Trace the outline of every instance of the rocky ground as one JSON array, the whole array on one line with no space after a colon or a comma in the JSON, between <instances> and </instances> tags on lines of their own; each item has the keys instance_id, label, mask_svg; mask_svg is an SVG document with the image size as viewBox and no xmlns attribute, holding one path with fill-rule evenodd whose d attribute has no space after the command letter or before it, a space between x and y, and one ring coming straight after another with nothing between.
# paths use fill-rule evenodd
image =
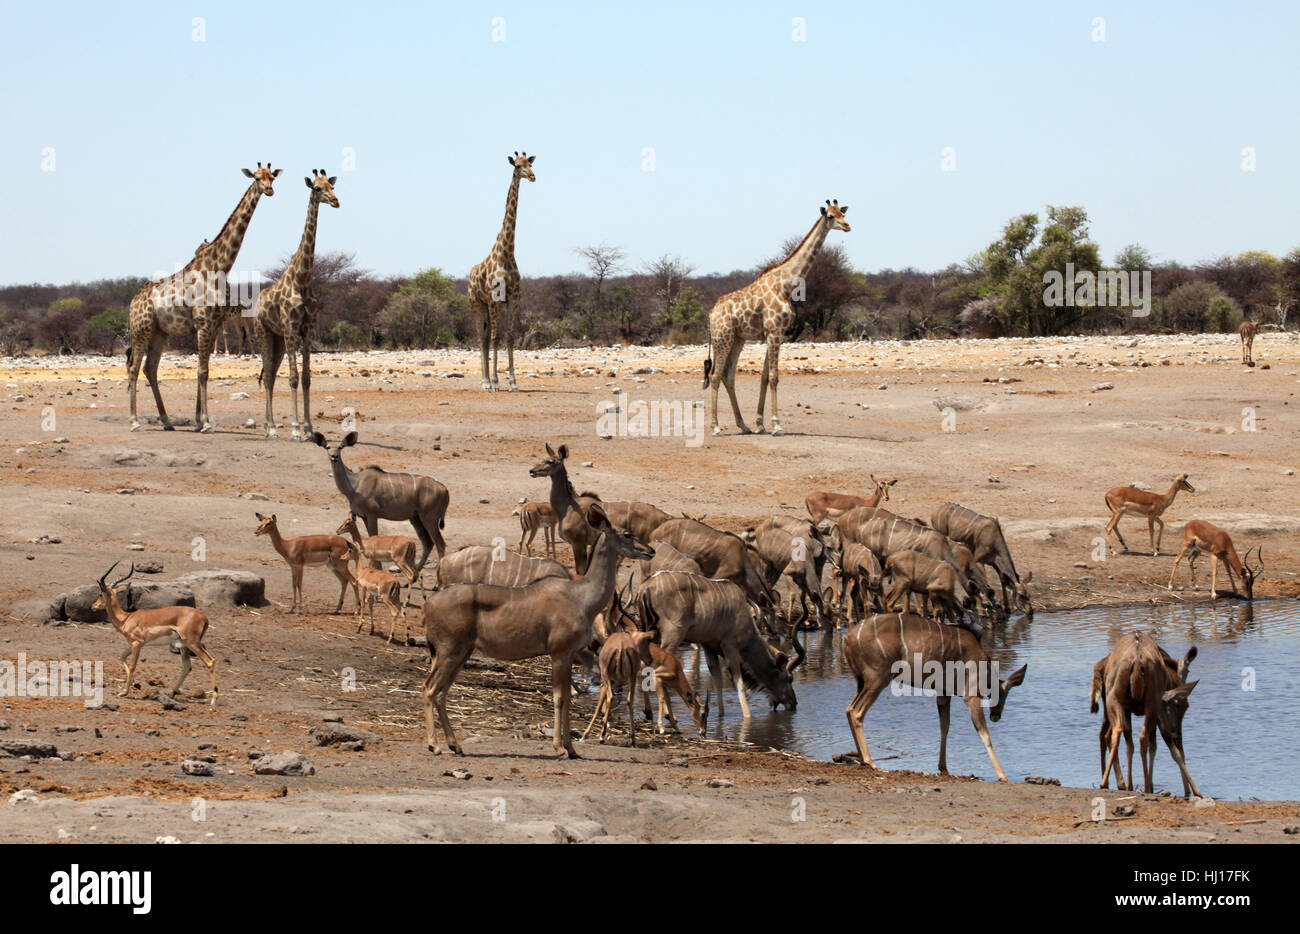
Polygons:
<instances>
[{"instance_id":1,"label":"rocky ground","mask_svg":"<svg viewBox=\"0 0 1300 934\"><path fill-rule=\"evenodd\" d=\"M539 729L549 722L549 691L539 665L478 664L452 691L451 717L468 739L465 759L434 758L424 749L417 693L428 653L355 632L355 617L331 614L338 588L326 572L307 572L308 614L289 615L289 572L264 538L254 538L255 511L277 514L286 535L333 531L347 514L319 448L263 438L256 360L217 358L210 390L217 431L162 433L155 422L129 433L122 358L8 360L0 370L1 473L6 507L0 515L0 659L103 659L113 708L86 709L70 698L0 697L0 751L0 789L38 797L2 806L6 840L468 839L1051 840L1287 840L1300 815L1295 803L1195 804L1125 793L863 770L671 735L644 749L589 745L582 760L555 762ZM1228 530L1240 547L1262 545L1266 566L1257 594L1300 594L1297 495L1300 339L1267 332L1256 341L1257 368L1242 367L1235 336L786 345L779 393L785 437L737 436L723 395L723 438L697 433L694 420L653 437L636 437L638 401L699 415L701 348L593 348L519 354L521 394L480 392L476 356L464 351L316 355L312 421L332 439L351 415L362 438L347 460L434 475L452 491L445 534L451 547L518 536L511 512L521 498L546 499L547 483L528 477L546 442L569 444L574 484L610 499L643 499L735 530L776 511L800 512L810 490L865 491L869 475L897 477L890 508L921 517L949 498L998 516L1041 607L1206 599L1182 578L1172 593L1164 587L1187 518L1206 518ZM119 557L160 567L143 579L171 581L199 570L226 569L264 577L267 605L209 608L222 701L206 705L206 671L196 667L175 710L153 698L179 665L162 645L145 649L132 698L119 698L121 637L103 624L44 625L54 598L90 583ZM1134 482L1162 490L1181 471L1197 489L1171 506L1160 557L1151 557L1146 530L1130 519L1121 528L1135 553L1113 556L1100 549L1106 489ZM174 416L192 414L194 358L166 357L162 390ZM761 351L751 347L742 363L739 395L752 423ZM320 746L309 731L335 721L378 738ZM286 749L305 756L312 775L256 774ZM1105 823L1091 822L1097 795L1108 799ZM289 398L284 378L276 397L283 424ZM155 411L142 382L141 413ZM575 708L585 726L589 697Z\"/></svg>"}]
</instances>

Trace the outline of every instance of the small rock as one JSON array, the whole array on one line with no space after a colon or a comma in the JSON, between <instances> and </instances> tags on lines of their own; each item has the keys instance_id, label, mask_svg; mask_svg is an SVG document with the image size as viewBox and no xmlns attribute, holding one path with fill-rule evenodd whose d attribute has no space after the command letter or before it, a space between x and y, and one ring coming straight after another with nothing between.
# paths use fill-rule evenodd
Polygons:
<instances>
[{"instance_id":1,"label":"small rock","mask_svg":"<svg viewBox=\"0 0 1300 934\"><path fill-rule=\"evenodd\" d=\"M1001 482L997 476L991 475L988 478L988 482L996 484Z\"/></svg>"},{"instance_id":2,"label":"small rock","mask_svg":"<svg viewBox=\"0 0 1300 934\"><path fill-rule=\"evenodd\" d=\"M39 797L35 791L31 789L22 789L11 794L8 799L8 803L12 805L26 803L36 804L40 801Z\"/></svg>"},{"instance_id":3,"label":"small rock","mask_svg":"<svg viewBox=\"0 0 1300 934\"><path fill-rule=\"evenodd\" d=\"M241 401L249 398L249 394L246 392L241 391L237 392L231 393L229 397L230 401Z\"/></svg>"},{"instance_id":4,"label":"small rock","mask_svg":"<svg viewBox=\"0 0 1300 934\"><path fill-rule=\"evenodd\" d=\"M1095 392L1110 390L1114 390L1114 384L1111 382L1105 382L1096 384L1092 387L1092 391Z\"/></svg>"},{"instance_id":5,"label":"small rock","mask_svg":"<svg viewBox=\"0 0 1300 934\"><path fill-rule=\"evenodd\" d=\"M168 835L166 836L156 836L154 843L157 844L169 845L174 844L182 844L181 840L174 836Z\"/></svg>"},{"instance_id":6,"label":"small rock","mask_svg":"<svg viewBox=\"0 0 1300 934\"><path fill-rule=\"evenodd\" d=\"M380 736L368 731L335 723L327 723L308 730L318 746L337 745L343 743L359 743L363 749L366 744L377 744L383 741Z\"/></svg>"},{"instance_id":7,"label":"small rock","mask_svg":"<svg viewBox=\"0 0 1300 934\"><path fill-rule=\"evenodd\" d=\"M471 772L461 769L455 769L442 772L444 777L451 777L458 780L469 780L472 776Z\"/></svg>"},{"instance_id":8,"label":"small rock","mask_svg":"<svg viewBox=\"0 0 1300 934\"><path fill-rule=\"evenodd\" d=\"M1202 797L1196 799L1193 805L1193 809L1208 809L1216 807L1216 801L1211 797Z\"/></svg>"},{"instance_id":9,"label":"small rock","mask_svg":"<svg viewBox=\"0 0 1300 934\"><path fill-rule=\"evenodd\" d=\"M730 788L735 786L733 781L723 778L711 778L707 782L708 787L717 788Z\"/></svg>"},{"instance_id":10,"label":"small rock","mask_svg":"<svg viewBox=\"0 0 1300 934\"><path fill-rule=\"evenodd\" d=\"M133 495L137 491L133 488L120 488L115 491L119 495Z\"/></svg>"},{"instance_id":11,"label":"small rock","mask_svg":"<svg viewBox=\"0 0 1300 934\"><path fill-rule=\"evenodd\" d=\"M1114 809L1114 815L1118 817L1131 817L1136 815L1137 811L1136 807L1126 804L1116 805Z\"/></svg>"},{"instance_id":12,"label":"small rock","mask_svg":"<svg viewBox=\"0 0 1300 934\"><path fill-rule=\"evenodd\" d=\"M211 765L200 760L192 759L186 759L181 764L181 770L183 774L193 776L211 776L213 772Z\"/></svg>"},{"instance_id":13,"label":"small rock","mask_svg":"<svg viewBox=\"0 0 1300 934\"><path fill-rule=\"evenodd\" d=\"M263 756L254 767L255 774L286 775L315 775L314 766L301 754L291 751L286 751L272 756Z\"/></svg>"},{"instance_id":14,"label":"small rock","mask_svg":"<svg viewBox=\"0 0 1300 934\"><path fill-rule=\"evenodd\" d=\"M1061 786L1060 780L1056 778L1046 777L1038 775L1030 775L1025 777L1025 783L1039 785L1048 785Z\"/></svg>"},{"instance_id":15,"label":"small rock","mask_svg":"<svg viewBox=\"0 0 1300 934\"><path fill-rule=\"evenodd\" d=\"M639 790L653 791L657 791L657 786L653 779L648 779L642 783Z\"/></svg>"}]
</instances>

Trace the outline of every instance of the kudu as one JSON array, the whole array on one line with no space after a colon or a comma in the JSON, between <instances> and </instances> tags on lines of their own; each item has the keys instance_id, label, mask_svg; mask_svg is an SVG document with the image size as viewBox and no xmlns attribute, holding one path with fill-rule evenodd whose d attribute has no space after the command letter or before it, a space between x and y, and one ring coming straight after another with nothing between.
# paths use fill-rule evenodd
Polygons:
<instances>
[{"instance_id":1,"label":"kudu","mask_svg":"<svg viewBox=\"0 0 1300 934\"><path fill-rule=\"evenodd\" d=\"M995 518L983 515L961 505L949 502L942 505L933 512L930 524L937 531L969 548L976 563L992 567L998 577L1001 590L1001 608L1005 614L1011 611L1007 590L1012 591L1017 608L1028 616L1033 616L1033 607L1027 586L1032 579L1032 572L1027 572L1023 577L1018 574L999 521Z\"/></svg>"},{"instance_id":2,"label":"kudu","mask_svg":"<svg viewBox=\"0 0 1300 934\"><path fill-rule=\"evenodd\" d=\"M1147 518L1153 556L1159 556L1159 546L1165 524L1160 515L1170 507L1179 491L1195 493L1195 489L1188 481L1188 474L1180 473L1173 481L1168 491L1162 494L1142 490L1129 486L1112 488L1105 495L1105 503L1111 514L1105 529L1106 540L1110 541L1112 532L1118 538L1121 546L1126 553L1129 549L1118 528L1119 520L1129 514ZM1118 554L1112 544L1112 554ZM1155 530L1158 524L1160 533Z\"/></svg>"},{"instance_id":3,"label":"kudu","mask_svg":"<svg viewBox=\"0 0 1300 934\"><path fill-rule=\"evenodd\" d=\"M678 729L677 721L672 712L671 694L676 693L686 705L701 735L706 734L709 711L709 697L701 700L686 677L684 667L677 655L662 648L659 644L652 642L649 647L654 676L654 691L657 696L657 733L665 734L664 719L665 713L674 729ZM627 632L638 632L636 619L627 612L620 593L616 606L623 630ZM648 692L643 691L643 711L646 719L651 719ZM656 550L652 565L658 560L661 551L672 550L670 545L662 544Z\"/></svg>"},{"instance_id":4,"label":"kudu","mask_svg":"<svg viewBox=\"0 0 1300 934\"><path fill-rule=\"evenodd\" d=\"M654 556L648 563L648 567L645 579L657 572L662 570L686 572L704 576L699 563L693 558L679 551L669 543L660 541L654 544L655 552Z\"/></svg>"},{"instance_id":5,"label":"kudu","mask_svg":"<svg viewBox=\"0 0 1300 934\"><path fill-rule=\"evenodd\" d=\"M793 711L797 703L793 686L792 671L803 661L804 651L793 631L790 636L796 653L793 659L771 648L760 634L752 616L751 603L745 591L730 580L716 580L679 572L661 571L646 580L638 590L636 602L641 628L658 630L662 649L671 653L685 643L697 643L705 653L718 697L718 716L725 716L720 656L725 659L733 677L744 719L752 717L745 691L745 680L770 694L774 711L780 703Z\"/></svg>"},{"instance_id":6,"label":"kudu","mask_svg":"<svg viewBox=\"0 0 1300 934\"><path fill-rule=\"evenodd\" d=\"M465 547L447 555L442 563L442 583L444 587L454 584L487 584L509 587L522 587L544 578L572 579L573 575L562 564L544 557L527 557L500 547L475 545Z\"/></svg>"},{"instance_id":7,"label":"kudu","mask_svg":"<svg viewBox=\"0 0 1300 934\"><path fill-rule=\"evenodd\" d=\"M771 589L752 561L746 543L737 535L715 529L695 519L678 518L669 520L658 527L651 536L651 545L657 548L658 542L665 542L694 559L708 578L730 580L743 589L749 600L762 610L766 628L774 635L782 635L782 628L777 620L777 601Z\"/></svg>"},{"instance_id":8,"label":"kudu","mask_svg":"<svg viewBox=\"0 0 1300 934\"><path fill-rule=\"evenodd\" d=\"M977 638L966 629L953 627L914 615L889 613L872 616L845 634L843 645L844 658L855 676L858 690L845 712L862 763L875 769L861 727L866 714L882 690L894 680L917 689L935 689L941 730L939 771L946 774L946 746L951 700L954 696L965 699L974 727L985 746L999 781L1008 781L994 751L982 707L985 697L991 702L989 717L994 722L999 722L1009 691L1024 681L1027 664L1004 679L997 680L997 663L990 660Z\"/></svg>"},{"instance_id":9,"label":"kudu","mask_svg":"<svg viewBox=\"0 0 1300 934\"><path fill-rule=\"evenodd\" d=\"M883 568L874 554L864 546L856 542L849 542L844 545L837 577L839 589L834 599L840 612L844 612L845 597L849 597L848 619L850 626L863 619L865 608L869 600L873 612L883 612L885 608L883 602Z\"/></svg>"},{"instance_id":10,"label":"kudu","mask_svg":"<svg viewBox=\"0 0 1300 934\"><path fill-rule=\"evenodd\" d=\"M658 526L672 518L669 514L651 504L642 502L615 502L602 502L602 506L608 519L615 527L627 530L642 544L649 544L651 535Z\"/></svg>"},{"instance_id":11,"label":"kudu","mask_svg":"<svg viewBox=\"0 0 1300 934\"><path fill-rule=\"evenodd\" d=\"M1186 682L1187 670L1197 654L1196 646L1191 647L1181 662L1175 662L1147 633L1126 633L1118 639L1110 654L1094 668L1093 709L1097 707L1097 677L1099 668L1104 692L1105 723L1110 724L1109 754L1102 773L1102 787L1106 787L1111 769L1116 769L1117 787L1123 790L1133 790L1134 780L1132 761L1131 716L1135 714L1146 717L1139 741L1146 793L1153 793L1153 775L1157 728L1181 772L1185 797L1191 793L1202 797L1186 766L1182 738L1182 724L1190 694L1198 682ZM1127 789L1118 765L1120 735L1126 740L1128 767Z\"/></svg>"},{"instance_id":12,"label":"kudu","mask_svg":"<svg viewBox=\"0 0 1300 934\"><path fill-rule=\"evenodd\" d=\"M615 592L615 579L619 557L650 558L652 550L636 542L629 533L612 528L597 505L590 512L598 523L598 535L586 573L574 581L545 578L520 589L490 585L458 585L435 593L423 604L423 621L432 663L422 689L429 750L440 755L435 733L435 710L451 751L462 753L446 712L447 693L464 663L474 651L502 661L516 661L543 655L551 657L554 712L554 747L557 754L577 758L569 728L573 661L591 642L595 615L608 605Z\"/></svg>"},{"instance_id":13,"label":"kudu","mask_svg":"<svg viewBox=\"0 0 1300 934\"><path fill-rule=\"evenodd\" d=\"M128 573L108 585L104 582L120 562L116 562L97 581L100 595L92 605L92 609L102 609L110 622L130 644L121 657L126 679L124 687L118 696L129 697L134 673L141 650L148 643L163 639L179 638L181 645L181 672L169 693L175 698L191 669L191 655L197 656L208 669L212 687L211 705L216 706L218 695L214 657L206 650L203 641L209 622L205 614L192 607L176 606L126 612L121 605L117 591L118 586L129 580L135 571L133 563Z\"/></svg>"},{"instance_id":14,"label":"kudu","mask_svg":"<svg viewBox=\"0 0 1300 934\"><path fill-rule=\"evenodd\" d=\"M1217 569L1219 562L1223 561L1228 571L1230 582L1236 592L1236 585L1233 572L1240 576L1247 601L1253 600L1253 586L1262 567L1262 547L1257 552L1257 567L1251 568L1248 563L1250 550L1246 552L1245 560L1240 559L1231 540L1226 532L1203 520L1191 520L1184 526L1183 545L1172 567L1168 587L1171 591L1177 567L1184 555L1189 552L1189 571L1195 588L1195 561L1201 552L1209 552L1212 562L1212 580L1211 593L1212 599L1217 599Z\"/></svg>"},{"instance_id":15,"label":"kudu","mask_svg":"<svg viewBox=\"0 0 1300 934\"><path fill-rule=\"evenodd\" d=\"M879 480L870 474L871 481L875 488L874 493L867 497L829 492L816 492L809 494L805 501L807 510L814 523L819 525L829 519L837 519L851 509L864 506L876 508L880 503L889 501L889 487L897 483L897 479Z\"/></svg>"},{"instance_id":16,"label":"kudu","mask_svg":"<svg viewBox=\"0 0 1300 934\"><path fill-rule=\"evenodd\" d=\"M954 566L912 550L905 550L892 553L884 563L884 573L891 579L891 587L884 599L886 612L894 612L899 596L904 597L904 612L910 613L910 599L912 592L919 595L928 614L938 621L945 621L955 625L962 623L966 614L975 611L975 599L964 587ZM978 620L972 624L972 631L980 635Z\"/></svg>"},{"instance_id":17,"label":"kudu","mask_svg":"<svg viewBox=\"0 0 1300 934\"><path fill-rule=\"evenodd\" d=\"M285 539L279 532L276 515L266 516L260 513L254 513L259 522L254 536L268 535L275 549L289 566L291 571L292 597L291 613L302 612L305 606L302 589L303 572L306 566L328 566L341 584L338 604L333 612L340 613L349 584L353 587L359 610L361 606L361 595L356 579L348 567L352 544L337 535L308 535Z\"/></svg>"},{"instance_id":18,"label":"kudu","mask_svg":"<svg viewBox=\"0 0 1300 934\"><path fill-rule=\"evenodd\" d=\"M654 668L649 646L656 633L619 631L610 634L602 646L599 655L599 666L602 680L594 713L579 741L585 742L596 721L603 714L602 728L599 741L603 743L607 737L614 690L618 685L626 685L626 700L632 748L636 748L636 720L634 712L634 699L642 668Z\"/></svg>"},{"instance_id":19,"label":"kudu","mask_svg":"<svg viewBox=\"0 0 1300 934\"><path fill-rule=\"evenodd\" d=\"M794 607L796 592L800 599L804 620L809 618L808 601L812 602L817 614L819 627L825 632L834 628L834 621L827 612L823 598L820 580L811 552L815 545L810 539L798 536L778 527L768 527L755 535L749 543L754 559L768 587L774 589L781 579L787 579L790 585L788 618L793 622L795 618Z\"/></svg>"},{"instance_id":20,"label":"kudu","mask_svg":"<svg viewBox=\"0 0 1300 934\"><path fill-rule=\"evenodd\" d=\"M361 517L370 536L377 536L379 520L410 521L424 549L415 570L417 578L422 572L432 551L436 549L440 563L446 549L442 534L450 495L444 484L425 476L389 472L373 464L359 471L351 471L342 461L343 450L357 443L358 433L352 430L339 442L331 446L321 432L314 432L312 436L314 442L328 453L336 486L348 501L350 512Z\"/></svg>"},{"instance_id":21,"label":"kudu","mask_svg":"<svg viewBox=\"0 0 1300 934\"><path fill-rule=\"evenodd\" d=\"M572 549L576 573L582 575L586 573L590 558L590 553L599 534L588 518L592 504L581 503L568 477L565 462L568 456L568 444L561 444L558 451L546 444L547 457L531 468L529 472L533 478L549 477L551 482L549 504L558 519L559 535ZM598 502L593 496L589 499Z\"/></svg>"}]
</instances>

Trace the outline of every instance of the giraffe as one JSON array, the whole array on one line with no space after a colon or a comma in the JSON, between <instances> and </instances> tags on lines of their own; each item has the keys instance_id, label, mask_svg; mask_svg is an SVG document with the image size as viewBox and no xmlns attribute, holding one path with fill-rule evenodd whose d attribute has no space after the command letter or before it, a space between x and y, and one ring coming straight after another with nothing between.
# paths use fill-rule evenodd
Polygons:
<instances>
[{"instance_id":1,"label":"giraffe","mask_svg":"<svg viewBox=\"0 0 1300 934\"><path fill-rule=\"evenodd\" d=\"M255 313L255 329L261 349L262 369L257 380L265 390L265 430L267 439L276 437L272 407L275 378L282 358L288 356L293 405L292 424L292 441L312 440L310 405L310 356L319 305L311 290L318 211L322 201L337 209L341 204L332 189L337 177L327 177L325 171L312 169L312 178L303 178L310 192L305 228L298 248L278 280L259 294ZM299 372L296 355L301 342L303 403L301 424L298 415Z\"/></svg>"},{"instance_id":2,"label":"giraffe","mask_svg":"<svg viewBox=\"0 0 1300 934\"><path fill-rule=\"evenodd\" d=\"M214 241L201 244L188 264L172 276L143 285L129 305L128 387L132 432L141 428L137 413L137 382L142 363L164 430L174 430L164 406L157 378L158 362L169 337L189 332L196 333L199 362L195 422L196 431L209 432L213 429L208 416L207 389L209 358L216 336L232 309L225 291L225 279L233 265L253 213L262 194L273 196L273 181L283 170L259 163L256 172L243 168L243 174L253 180Z\"/></svg>"},{"instance_id":3,"label":"giraffe","mask_svg":"<svg viewBox=\"0 0 1300 934\"><path fill-rule=\"evenodd\" d=\"M767 348L761 379L756 426L757 433L764 433L764 403L769 381L771 386L773 436L783 435L777 411L777 388L779 377L779 351L782 337L796 319L792 301L802 300L803 281L828 233L833 229L849 232L851 228L843 216L849 208L829 199L820 211L821 216L793 252L785 259L766 267L749 286L720 297L709 314L710 346L704 369L704 388L712 387L712 435L723 434L718 422L718 392L720 383L726 386L737 425L744 434L751 433L742 416L735 392L736 368L745 340L765 339Z\"/></svg>"},{"instance_id":4,"label":"giraffe","mask_svg":"<svg viewBox=\"0 0 1300 934\"><path fill-rule=\"evenodd\" d=\"M513 170L502 227L491 251L485 260L471 269L468 281L468 294L481 330L481 389L498 392L498 360L500 328L503 324L506 334L509 390L518 391L514 368L515 317L520 287L520 274L514 258L514 240L520 179L526 178L531 182L536 181L532 166L537 156L517 152L507 158ZM489 346L491 350L491 370L489 375Z\"/></svg>"},{"instance_id":5,"label":"giraffe","mask_svg":"<svg viewBox=\"0 0 1300 934\"><path fill-rule=\"evenodd\" d=\"M253 348L252 319L243 315L241 310L241 314L232 315L218 333L215 346L218 352L228 355L235 353L242 357L246 351L246 347ZM233 343L237 341L238 351L232 350ZM232 330L234 336L232 341L231 334Z\"/></svg>"}]
</instances>

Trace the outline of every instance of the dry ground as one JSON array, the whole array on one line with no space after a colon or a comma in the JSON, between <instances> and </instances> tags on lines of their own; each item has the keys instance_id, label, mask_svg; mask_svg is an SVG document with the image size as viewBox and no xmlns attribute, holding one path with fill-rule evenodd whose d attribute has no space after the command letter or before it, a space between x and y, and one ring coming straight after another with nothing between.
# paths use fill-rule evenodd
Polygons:
<instances>
[{"instance_id":1,"label":"dry ground","mask_svg":"<svg viewBox=\"0 0 1300 934\"><path fill-rule=\"evenodd\" d=\"M3 805L7 839L149 840L168 833L185 840L292 839L849 839L1282 840L1281 826L1300 823L1296 804L1226 804L1203 810L1172 799L1135 799L1137 817L1091 825L1093 791L860 770L670 736L647 750L595 746L577 762L555 762L535 730L548 719L549 694L537 664L468 671L452 694L452 719L470 739L466 760L435 759L423 749L417 694L427 654L354 633L355 619L327 614L338 592L328 573L309 572L306 590L313 614L289 616L289 573L265 539L254 539L254 510L277 513L286 535L333 531L346 513L322 451L241 427L263 411L254 359L217 359L210 391L217 432L128 430L122 359L11 360L0 372L0 426L9 442L0 454L5 507L0 516L1 657L101 658L115 693L122 639L106 626L42 626L39 608L53 595L90 582L120 556L162 560L166 578L190 571L198 537L209 567L241 568L266 576L270 607L214 612L209 642L218 656L223 701L215 710L193 696L182 711L165 711L156 700L114 698L119 709L84 710L66 701L0 697L1 738L51 741L77 761L0 760L0 786L40 790L44 805ZM723 396L722 438L626 437L597 414L612 401L700 400L701 348L600 348L520 354L520 394L479 392L476 356L463 351L316 355L313 400L316 427L335 438L346 407L356 410L362 442L346 459L433 475L452 491L446 533L451 548L519 533L510 513L520 498L546 499L547 483L527 476L546 442L569 444L574 483L610 499L638 498L736 530L776 510L798 512L812 489L866 490L868 473L898 477L890 508L922 517L949 498L1001 517L1021 569L1034 571L1034 597L1044 607L1203 599L1207 593L1163 587L1187 518L1210 518L1245 545L1263 545L1266 569L1257 594L1300 593L1298 467L1300 339L1266 332L1255 343L1259 368L1241 367L1235 336L787 345L780 386L785 437L737 436ZM1161 553L1100 557L1095 544L1106 518L1102 496L1112 486L1140 481L1160 490L1184 470L1197 490L1172 506ZM333 714L385 738L359 754L312 748L306 730ZM248 767L249 748L304 751L318 771L307 779L253 776ZM173 416L193 413L193 357L164 360L164 393ZM174 677L177 659L156 646L146 651L136 680L143 690ZM760 350L746 352L738 392L752 423ZM186 778L178 763L193 752L216 758L212 778ZM1136 551L1148 551L1146 530L1126 519L1126 539ZM289 395L283 373L276 399L283 424ZM204 823L190 820L195 796L208 802ZM342 691L343 668L355 670L357 691ZM207 686L200 668L186 686L196 693ZM466 768L470 779L443 777L451 768ZM142 381L141 412L154 412ZM792 820L801 797L808 820Z\"/></svg>"}]
</instances>

